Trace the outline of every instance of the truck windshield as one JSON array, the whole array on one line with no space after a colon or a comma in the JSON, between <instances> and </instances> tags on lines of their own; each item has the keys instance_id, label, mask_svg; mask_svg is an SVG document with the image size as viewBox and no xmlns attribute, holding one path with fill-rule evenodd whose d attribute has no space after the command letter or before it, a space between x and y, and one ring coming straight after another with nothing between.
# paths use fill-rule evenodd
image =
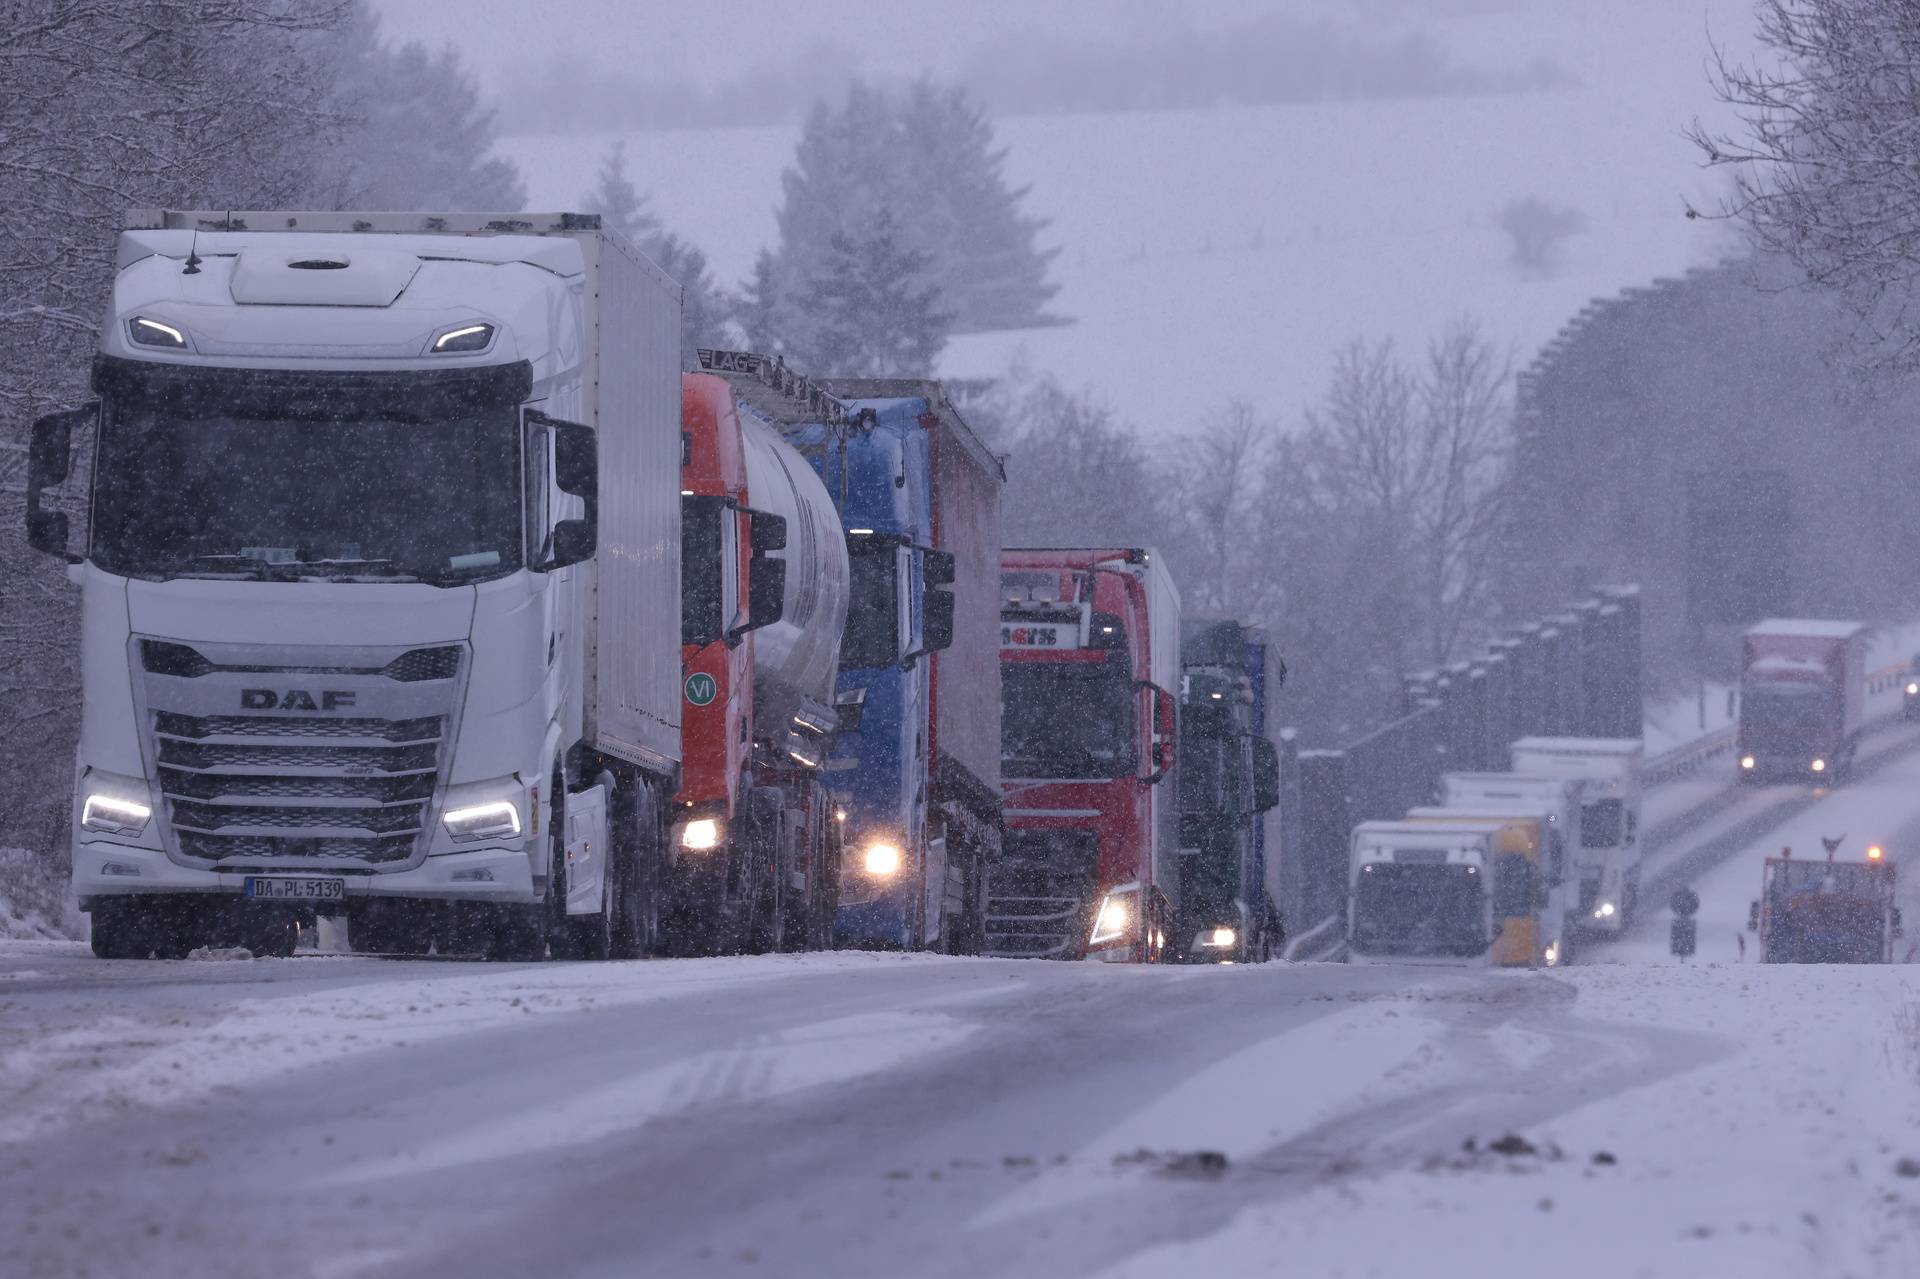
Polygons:
<instances>
[{"instance_id":1,"label":"truck windshield","mask_svg":"<svg viewBox=\"0 0 1920 1279\"><path fill-rule=\"evenodd\" d=\"M95 490L92 541L93 561L108 571L144 576L380 577L452 583L502 575L522 563L519 429L516 412L506 407L428 421L376 416L291 420L260 417L181 417L143 404L110 413L101 443Z\"/></svg>"},{"instance_id":2,"label":"truck windshield","mask_svg":"<svg viewBox=\"0 0 1920 1279\"><path fill-rule=\"evenodd\" d=\"M1825 689L1818 685L1774 682L1748 685L1742 693L1741 726L1743 738L1752 744L1775 742L1794 747L1821 732L1826 704Z\"/></svg>"},{"instance_id":3,"label":"truck windshield","mask_svg":"<svg viewBox=\"0 0 1920 1279\"><path fill-rule=\"evenodd\" d=\"M1133 746L1134 698L1126 665L1110 660L1099 662L1003 662L1002 717L1004 774L1014 778L1113 778L1131 775L1137 767Z\"/></svg>"},{"instance_id":4,"label":"truck windshield","mask_svg":"<svg viewBox=\"0 0 1920 1279\"><path fill-rule=\"evenodd\" d=\"M1418 864L1368 863L1358 876L1354 901L1352 945L1364 953L1446 956L1468 956L1484 952L1490 943L1483 916L1485 886L1477 868L1456 863Z\"/></svg>"}]
</instances>

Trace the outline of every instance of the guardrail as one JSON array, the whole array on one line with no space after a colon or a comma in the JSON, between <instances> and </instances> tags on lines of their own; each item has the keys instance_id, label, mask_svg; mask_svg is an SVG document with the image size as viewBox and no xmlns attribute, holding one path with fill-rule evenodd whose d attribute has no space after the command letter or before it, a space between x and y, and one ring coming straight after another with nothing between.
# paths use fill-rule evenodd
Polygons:
<instances>
[{"instance_id":1,"label":"guardrail","mask_svg":"<svg viewBox=\"0 0 1920 1279\"><path fill-rule=\"evenodd\" d=\"M1287 942L1282 953L1282 959L1292 962L1310 962L1331 960L1339 956L1345 947L1344 917L1335 913Z\"/></svg>"},{"instance_id":2,"label":"guardrail","mask_svg":"<svg viewBox=\"0 0 1920 1279\"><path fill-rule=\"evenodd\" d=\"M1642 784L1648 788L1694 774L1710 762L1733 751L1737 737L1737 728L1730 726L1712 732L1693 742L1650 758L1642 767Z\"/></svg>"}]
</instances>

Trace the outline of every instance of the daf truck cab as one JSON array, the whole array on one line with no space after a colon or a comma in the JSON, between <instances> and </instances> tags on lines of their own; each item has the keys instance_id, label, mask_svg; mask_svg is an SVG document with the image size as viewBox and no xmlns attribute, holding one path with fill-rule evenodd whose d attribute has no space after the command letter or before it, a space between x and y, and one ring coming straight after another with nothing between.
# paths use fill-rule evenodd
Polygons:
<instances>
[{"instance_id":1,"label":"daf truck cab","mask_svg":"<svg viewBox=\"0 0 1920 1279\"><path fill-rule=\"evenodd\" d=\"M1602 936L1620 936L1635 918L1644 856L1641 839L1643 743L1634 739L1527 737L1512 743L1511 756L1515 773L1575 777L1582 783L1576 850L1579 884L1576 918L1584 930Z\"/></svg>"},{"instance_id":2,"label":"daf truck cab","mask_svg":"<svg viewBox=\"0 0 1920 1279\"><path fill-rule=\"evenodd\" d=\"M505 958L639 953L652 943L659 854L679 759L679 287L593 215L448 214L137 212L123 235L92 379L99 401L35 425L27 514L32 545L65 558L80 592L83 704L72 811L73 886L102 956L182 955L197 945L237 943L284 955L316 912L348 915L355 945L387 950L460 949Z\"/></svg>"}]
</instances>

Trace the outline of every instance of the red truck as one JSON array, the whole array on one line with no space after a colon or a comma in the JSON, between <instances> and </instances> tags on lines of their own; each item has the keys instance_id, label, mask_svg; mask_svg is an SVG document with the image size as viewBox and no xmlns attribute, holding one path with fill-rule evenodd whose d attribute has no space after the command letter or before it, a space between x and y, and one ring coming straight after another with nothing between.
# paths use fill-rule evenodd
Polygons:
<instances>
[{"instance_id":1,"label":"red truck","mask_svg":"<svg viewBox=\"0 0 1920 1279\"><path fill-rule=\"evenodd\" d=\"M1762 963L1884 963L1893 961L1895 941L1903 935L1901 912L1895 904L1896 869L1879 846L1871 846L1861 861L1815 860L1771 857L1764 863L1762 897L1751 904L1747 928L1759 935Z\"/></svg>"},{"instance_id":2,"label":"red truck","mask_svg":"<svg viewBox=\"0 0 1920 1279\"><path fill-rule=\"evenodd\" d=\"M1178 786L1174 778L1181 600L1158 554L1144 548L1008 549L1001 557L1002 770L1007 830L1005 845L989 876L986 950L998 955L1157 962L1165 957L1178 906Z\"/></svg>"},{"instance_id":3,"label":"red truck","mask_svg":"<svg viewBox=\"0 0 1920 1279\"><path fill-rule=\"evenodd\" d=\"M1738 772L1742 781L1802 779L1829 783L1843 778L1853 760L1864 716L1867 625L1855 621L1772 619L1756 624L1744 636L1737 747Z\"/></svg>"},{"instance_id":4,"label":"red truck","mask_svg":"<svg viewBox=\"0 0 1920 1279\"><path fill-rule=\"evenodd\" d=\"M835 805L821 772L836 721L833 692L850 588L847 548L828 490L799 452L718 375L691 372L682 378L682 771L663 882L661 934L669 953L696 954L830 946L841 859Z\"/></svg>"}]
</instances>

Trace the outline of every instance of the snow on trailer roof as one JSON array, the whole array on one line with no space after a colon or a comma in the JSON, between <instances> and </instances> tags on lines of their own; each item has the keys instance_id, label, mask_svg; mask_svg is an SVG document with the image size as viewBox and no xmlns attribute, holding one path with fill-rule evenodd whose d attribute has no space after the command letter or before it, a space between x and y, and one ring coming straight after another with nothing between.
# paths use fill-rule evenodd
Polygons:
<instances>
[{"instance_id":1,"label":"snow on trailer roof","mask_svg":"<svg viewBox=\"0 0 1920 1279\"><path fill-rule=\"evenodd\" d=\"M1749 628L1744 634L1751 636L1814 637L1844 639L1869 630L1868 623L1856 621L1812 619L1766 619Z\"/></svg>"}]
</instances>

